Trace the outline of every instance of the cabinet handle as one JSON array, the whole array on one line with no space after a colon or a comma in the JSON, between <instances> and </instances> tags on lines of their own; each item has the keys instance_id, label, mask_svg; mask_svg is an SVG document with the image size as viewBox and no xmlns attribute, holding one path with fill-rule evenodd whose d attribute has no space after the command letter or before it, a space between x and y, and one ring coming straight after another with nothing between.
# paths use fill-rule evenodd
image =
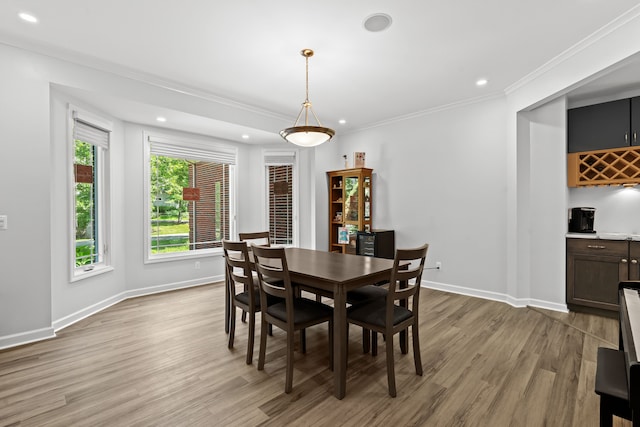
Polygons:
<instances>
[{"instance_id":1,"label":"cabinet handle","mask_svg":"<svg viewBox=\"0 0 640 427\"><path fill-rule=\"evenodd\" d=\"M628 261L628 260L623 258L621 261L623 263L627 263Z\"/></svg>"},{"instance_id":2,"label":"cabinet handle","mask_svg":"<svg viewBox=\"0 0 640 427\"><path fill-rule=\"evenodd\" d=\"M628 133L625 133L624 140L625 138L625 143L629 142L628 141Z\"/></svg>"},{"instance_id":3,"label":"cabinet handle","mask_svg":"<svg viewBox=\"0 0 640 427\"><path fill-rule=\"evenodd\" d=\"M593 249L604 249L607 247L603 245L587 245L588 248Z\"/></svg>"},{"instance_id":4,"label":"cabinet handle","mask_svg":"<svg viewBox=\"0 0 640 427\"><path fill-rule=\"evenodd\" d=\"M633 264L637 264L638 262L638 260L634 259L632 259L631 262Z\"/></svg>"},{"instance_id":5,"label":"cabinet handle","mask_svg":"<svg viewBox=\"0 0 640 427\"><path fill-rule=\"evenodd\" d=\"M636 143L637 141L637 132L634 132L633 135L633 143Z\"/></svg>"}]
</instances>

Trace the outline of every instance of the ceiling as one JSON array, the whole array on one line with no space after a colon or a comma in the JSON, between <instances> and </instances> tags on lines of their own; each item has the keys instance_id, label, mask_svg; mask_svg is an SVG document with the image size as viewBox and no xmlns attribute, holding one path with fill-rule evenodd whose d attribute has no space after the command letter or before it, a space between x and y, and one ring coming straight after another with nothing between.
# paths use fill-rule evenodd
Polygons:
<instances>
[{"instance_id":1,"label":"ceiling","mask_svg":"<svg viewBox=\"0 0 640 427\"><path fill-rule=\"evenodd\" d=\"M547 0L525 1L501 0L458 0L400 1L378 0L326 0L319 2L243 0L221 2L217 0L189 0L178 2L163 0L114 0L99 2L72 0L3 0L0 4L0 43L22 47L176 90L228 103L269 118L273 125L252 126L241 120L218 120L214 117L108 95L92 93L74 88L60 88L124 120L167 127L244 142L280 142L278 130L292 125L304 99L305 64L299 50L311 47L315 52L309 63L310 99L323 125L335 128L337 135L385 121L472 99L497 95L626 12L638 14L638 0ZM590 82L576 96L583 98L606 87L631 85L640 80L638 62L630 62L626 72L618 68L612 76ZM390 28L379 32L365 31L363 21L374 13L386 13L393 19ZM26 23L17 16L22 11L38 17L38 24ZM480 77L489 80L485 87L475 85ZM154 120L160 114L168 119L163 125Z\"/></svg>"}]
</instances>

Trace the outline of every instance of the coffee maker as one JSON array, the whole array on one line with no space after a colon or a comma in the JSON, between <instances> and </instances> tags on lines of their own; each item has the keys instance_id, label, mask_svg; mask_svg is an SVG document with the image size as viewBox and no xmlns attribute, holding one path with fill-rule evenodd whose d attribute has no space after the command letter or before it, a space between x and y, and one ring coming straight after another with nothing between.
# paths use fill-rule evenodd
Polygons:
<instances>
[{"instance_id":1,"label":"coffee maker","mask_svg":"<svg viewBox=\"0 0 640 427\"><path fill-rule=\"evenodd\" d=\"M595 233L594 226L595 208L589 207L576 207L569 210L569 220L568 231L578 233Z\"/></svg>"}]
</instances>

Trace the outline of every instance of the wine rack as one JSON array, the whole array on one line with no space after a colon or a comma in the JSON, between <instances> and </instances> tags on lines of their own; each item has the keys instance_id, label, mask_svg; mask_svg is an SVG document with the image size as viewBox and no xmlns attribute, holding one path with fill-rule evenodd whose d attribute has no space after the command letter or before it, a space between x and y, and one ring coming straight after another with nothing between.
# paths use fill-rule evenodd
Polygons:
<instances>
[{"instance_id":1,"label":"wine rack","mask_svg":"<svg viewBox=\"0 0 640 427\"><path fill-rule=\"evenodd\" d=\"M572 153L568 153L568 187L575 187L609 185L635 185L640 184L640 145L620 148Z\"/></svg>"}]
</instances>

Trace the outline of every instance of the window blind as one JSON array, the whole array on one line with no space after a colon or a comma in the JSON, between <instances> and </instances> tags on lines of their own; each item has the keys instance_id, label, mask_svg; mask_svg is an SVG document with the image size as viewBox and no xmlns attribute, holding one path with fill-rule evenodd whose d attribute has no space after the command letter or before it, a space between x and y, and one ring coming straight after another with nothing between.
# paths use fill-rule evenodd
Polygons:
<instances>
[{"instance_id":1,"label":"window blind","mask_svg":"<svg viewBox=\"0 0 640 427\"><path fill-rule=\"evenodd\" d=\"M74 119L73 136L74 140L79 140L107 150L109 147L109 138L110 132L104 130L96 127L77 118Z\"/></svg>"},{"instance_id":2,"label":"window blind","mask_svg":"<svg viewBox=\"0 0 640 427\"><path fill-rule=\"evenodd\" d=\"M295 151L264 151L264 161L265 165L288 165L295 164Z\"/></svg>"},{"instance_id":3,"label":"window blind","mask_svg":"<svg viewBox=\"0 0 640 427\"><path fill-rule=\"evenodd\" d=\"M230 147L218 145L213 145L206 147L199 147L191 145L175 140L153 136L149 136L148 140L150 144L150 153L153 155L158 155L189 160L194 160L225 164L236 165L237 149Z\"/></svg>"}]
</instances>

